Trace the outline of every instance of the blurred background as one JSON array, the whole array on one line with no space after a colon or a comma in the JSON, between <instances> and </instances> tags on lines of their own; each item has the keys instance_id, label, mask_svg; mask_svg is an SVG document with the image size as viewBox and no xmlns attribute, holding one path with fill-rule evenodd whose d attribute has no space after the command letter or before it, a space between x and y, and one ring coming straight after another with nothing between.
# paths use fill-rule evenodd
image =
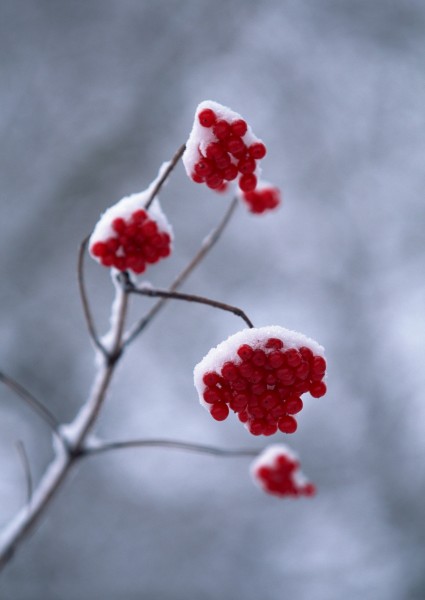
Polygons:
<instances>
[{"instance_id":1,"label":"blurred background","mask_svg":"<svg viewBox=\"0 0 425 600\"><path fill-rule=\"evenodd\" d=\"M304 470L320 489L315 500L283 501L262 494L249 480L249 458L222 459L161 449L128 450L93 458L78 466L38 526L0 578L0 597L5 600L149 599L154 600L277 600L423 600L425 596L425 368L424 198L425 6L421 0L224 0L206 1L144 0L0 0L0 200L0 368L26 386L64 422L70 422L88 393L94 373L93 353L82 316L76 280L76 250L103 210L123 196L143 189L187 138L198 102L213 98L241 113L269 147L262 174L283 189L284 202L279 211L259 218L240 207L222 239L184 286L185 291L205 295L242 307L257 326L277 324L311 335L327 348L329 393L322 399L307 398L295 435L254 440L234 417L217 424L198 403L191 370L210 348L244 326L237 318L204 306L170 303L128 352L117 373L97 433L108 439L161 436L228 447L261 447L270 442L287 441L301 456ZM4 387L0 391L0 525L5 525L26 500L25 477L15 442L23 441L37 482L52 456L50 433L44 423ZM160 199L175 230L174 256L148 271L152 284L165 287L194 254L204 237L223 215L231 199L189 182L180 164ZM109 274L88 258L87 279L99 329L107 329L112 290ZM134 298L131 318L143 315L151 301Z\"/></svg>"}]
</instances>

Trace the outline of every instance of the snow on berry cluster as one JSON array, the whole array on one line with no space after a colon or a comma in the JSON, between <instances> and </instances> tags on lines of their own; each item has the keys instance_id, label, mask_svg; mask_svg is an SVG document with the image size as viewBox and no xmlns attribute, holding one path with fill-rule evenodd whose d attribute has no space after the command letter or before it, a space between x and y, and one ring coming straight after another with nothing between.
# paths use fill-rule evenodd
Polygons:
<instances>
[{"instance_id":1,"label":"snow on berry cluster","mask_svg":"<svg viewBox=\"0 0 425 600\"><path fill-rule=\"evenodd\" d=\"M248 207L249 211L256 214L260 214L278 207L281 201L281 195L279 189L265 182L260 182L255 190L246 192L241 192L240 196Z\"/></svg>"},{"instance_id":2,"label":"snow on berry cluster","mask_svg":"<svg viewBox=\"0 0 425 600\"><path fill-rule=\"evenodd\" d=\"M158 199L154 200L146 211L145 207L150 197L152 188L155 182L147 190L124 198L106 211L99 220L89 240L89 251L96 260L106 267L114 267L121 271L130 270L137 274L143 273L149 264L153 264L170 255L172 239L172 229L161 209Z\"/></svg>"},{"instance_id":3,"label":"snow on berry cluster","mask_svg":"<svg viewBox=\"0 0 425 600\"><path fill-rule=\"evenodd\" d=\"M283 444L277 444L268 447L258 456L251 466L251 474L255 483L261 487L267 493L281 497L290 496L294 497L303 496L311 496L315 494L316 490L315 486L307 480L303 473L299 470L300 464L297 456Z\"/></svg>"},{"instance_id":4,"label":"snow on berry cluster","mask_svg":"<svg viewBox=\"0 0 425 600\"><path fill-rule=\"evenodd\" d=\"M201 404L208 409L212 417L219 421L226 419L230 411L237 413L239 419L252 435L272 435L279 430L285 433L294 433L297 428L297 422L293 415L299 413L303 407L302 394L308 392L315 398L323 396L327 390L324 380L326 365L323 347L313 340L299 333L277 326L246 329L235 334L211 350L194 369L194 380Z\"/></svg>"},{"instance_id":5,"label":"snow on berry cluster","mask_svg":"<svg viewBox=\"0 0 425 600\"><path fill-rule=\"evenodd\" d=\"M203 101L197 108L193 127L186 145L183 161L188 176L197 183L205 183L209 188L220 191L226 186L226 182L237 180L240 189L245 192L250 192L256 189L259 173L258 161L266 156L266 148L263 142L255 136L250 127L239 114L224 106L212 101Z\"/></svg>"}]
</instances>

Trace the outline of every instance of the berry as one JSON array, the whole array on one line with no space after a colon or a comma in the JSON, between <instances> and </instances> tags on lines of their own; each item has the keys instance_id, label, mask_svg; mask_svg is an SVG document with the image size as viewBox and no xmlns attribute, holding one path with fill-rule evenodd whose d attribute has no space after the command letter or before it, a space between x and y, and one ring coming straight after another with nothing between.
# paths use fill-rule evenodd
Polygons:
<instances>
[{"instance_id":1,"label":"berry","mask_svg":"<svg viewBox=\"0 0 425 600\"><path fill-rule=\"evenodd\" d=\"M257 179L255 175L251 173L247 174L242 175L239 181L239 186L242 191L246 192L250 192L254 190L257 184Z\"/></svg>"},{"instance_id":2,"label":"berry","mask_svg":"<svg viewBox=\"0 0 425 600\"><path fill-rule=\"evenodd\" d=\"M251 157L255 159L261 159L265 157L266 153L266 148L264 144L260 142L256 142L256 143L251 144L248 149L248 151Z\"/></svg>"},{"instance_id":3,"label":"berry","mask_svg":"<svg viewBox=\"0 0 425 600\"><path fill-rule=\"evenodd\" d=\"M213 110L209 109L204 109L198 114L198 118L201 125L204 127L208 128L213 126L216 121L216 116Z\"/></svg>"},{"instance_id":4,"label":"berry","mask_svg":"<svg viewBox=\"0 0 425 600\"><path fill-rule=\"evenodd\" d=\"M255 171L256 167L256 163L254 159L247 157L249 158L244 158L239 161L238 164L238 169L240 173L245 174L253 173Z\"/></svg>"},{"instance_id":5,"label":"berry","mask_svg":"<svg viewBox=\"0 0 425 600\"><path fill-rule=\"evenodd\" d=\"M247 123L242 119L238 119L231 124L231 131L233 135L238 137L242 137L246 134L247 130Z\"/></svg>"},{"instance_id":6,"label":"berry","mask_svg":"<svg viewBox=\"0 0 425 600\"><path fill-rule=\"evenodd\" d=\"M281 444L276 444L265 449L256 459L251 466L251 474L256 484L264 491L270 494L280 497L294 497L305 496L310 497L314 495L316 491L315 486L306 480L305 476L300 471L300 465L295 454L294 454L285 446Z\"/></svg>"},{"instance_id":7,"label":"berry","mask_svg":"<svg viewBox=\"0 0 425 600\"><path fill-rule=\"evenodd\" d=\"M298 347L294 347L293 331L287 343L284 332L282 338L266 335L258 341L255 337L255 343L249 343L253 338L249 332L262 331L250 329L246 335L238 334L240 340L238 344L232 346L232 351L219 350L217 357L213 356L217 348L210 351L213 355L207 363L210 368L202 371L202 361L195 369L195 374L199 369L200 381L198 389L205 402L211 405L224 404L235 413L243 413L240 418L252 435L273 435L278 430L289 435L297 430L297 422L293 416L299 413L303 407L301 395L309 391L313 397L321 397L327 389L323 381L324 373L315 373L314 368L321 371L326 363L321 355L315 353L304 344L304 336ZM217 365L216 370L211 370L211 364ZM307 361L302 355L301 350L306 358L312 359ZM220 359L224 355L227 360ZM287 331L276 327L280 331Z\"/></svg>"},{"instance_id":8,"label":"berry","mask_svg":"<svg viewBox=\"0 0 425 600\"><path fill-rule=\"evenodd\" d=\"M208 159L204 158L201 158L195 165L194 169L196 174L201 177L206 177L212 174L215 170L214 164Z\"/></svg>"},{"instance_id":9,"label":"berry","mask_svg":"<svg viewBox=\"0 0 425 600\"><path fill-rule=\"evenodd\" d=\"M211 416L216 420L218 421L222 421L226 419L229 414L229 410L228 406L224 403L223 402L219 402L211 406L210 412Z\"/></svg>"},{"instance_id":10,"label":"berry","mask_svg":"<svg viewBox=\"0 0 425 600\"><path fill-rule=\"evenodd\" d=\"M233 155L235 156L245 151L246 146L241 138L236 136L230 136L226 141L226 147L229 152Z\"/></svg>"},{"instance_id":11,"label":"berry","mask_svg":"<svg viewBox=\"0 0 425 600\"><path fill-rule=\"evenodd\" d=\"M217 120L213 128L213 131L216 137L220 140L224 140L229 137L229 136L231 132L231 128L228 122L224 120Z\"/></svg>"}]
</instances>

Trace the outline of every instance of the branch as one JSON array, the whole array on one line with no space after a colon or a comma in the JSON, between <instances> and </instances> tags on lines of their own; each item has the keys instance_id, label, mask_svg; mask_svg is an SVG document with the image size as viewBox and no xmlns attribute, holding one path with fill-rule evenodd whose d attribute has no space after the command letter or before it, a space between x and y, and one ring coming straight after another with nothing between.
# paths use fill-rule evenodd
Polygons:
<instances>
[{"instance_id":1,"label":"branch","mask_svg":"<svg viewBox=\"0 0 425 600\"><path fill-rule=\"evenodd\" d=\"M32 478L30 465L27 452L26 451L25 446L20 439L16 444L17 449L21 460L25 476L27 495L27 505L29 506L31 502L33 490Z\"/></svg>"},{"instance_id":2,"label":"branch","mask_svg":"<svg viewBox=\"0 0 425 600\"><path fill-rule=\"evenodd\" d=\"M88 235L82 242L79 249L77 270L78 276L78 283L81 301L82 303L83 311L86 323L89 333L91 339L94 344L101 352L105 357L107 353L97 334L94 324L86 289L84 275L84 262L85 254L89 239Z\"/></svg>"},{"instance_id":3,"label":"branch","mask_svg":"<svg viewBox=\"0 0 425 600\"><path fill-rule=\"evenodd\" d=\"M50 411L47 407L18 382L0 371L0 382L7 386L12 391L16 394L35 412L47 423L54 433L60 438L59 429L59 423L55 416Z\"/></svg>"},{"instance_id":4,"label":"branch","mask_svg":"<svg viewBox=\"0 0 425 600\"><path fill-rule=\"evenodd\" d=\"M201 444L185 442L174 440L159 439L145 440L136 439L134 440L107 442L83 448L81 452L82 457L99 454L114 450L145 447L157 447L174 449L223 457L258 456L259 449L225 449Z\"/></svg>"},{"instance_id":5,"label":"branch","mask_svg":"<svg viewBox=\"0 0 425 600\"><path fill-rule=\"evenodd\" d=\"M146 210L149 208L157 194L158 194L162 186L167 179L182 156L185 150L186 146L184 143L177 151L171 160L168 164L162 175L158 180L150 195L148 200L144 208Z\"/></svg>"},{"instance_id":6,"label":"branch","mask_svg":"<svg viewBox=\"0 0 425 600\"><path fill-rule=\"evenodd\" d=\"M131 293L151 297L156 297L179 300L203 304L229 312L243 319L250 329L254 327L254 326L243 310L237 307L201 296L151 288L147 287L135 287L128 279L125 283L127 290Z\"/></svg>"},{"instance_id":7,"label":"branch","mask_svg":"<svg viewBox=\"0 0 425 600\"><path fill-rule=\"evenodd\" d=\"M234 198L228 208L222 220L210 233L204 240L198 252L183 270L176 278L170 286L169 291L172 292L178 289L216 243L230 220L238 204L238 199ZM168 300L167 298L161 298L150 310L128 333L124 338L122 348L123 350L134 341L134 340L145 328L162 308Z\"/></svg>"}]
</instances>

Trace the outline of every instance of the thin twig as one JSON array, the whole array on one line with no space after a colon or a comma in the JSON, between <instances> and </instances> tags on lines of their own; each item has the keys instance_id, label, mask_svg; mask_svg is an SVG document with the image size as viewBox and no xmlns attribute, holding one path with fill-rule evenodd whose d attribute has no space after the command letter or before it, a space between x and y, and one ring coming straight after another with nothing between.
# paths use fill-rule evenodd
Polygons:
<instances>
[{"instance_id":1,"label":"thin twig","mask_svg":"<svg viewBox=\"0 0 425 600\"><path fill-rule=\"evenodd\" d=\"M157 194L158 194L162 186L167 179L182 156L185 150L186 146L184 143L177 151L173 157L169 162L162 175L158 180L152 191L146 204L144 208L147 210L149 208Z\"/></svg>"},{"instance_id":2,"label":"thin twig","mask_svg":"<svg viewBox=\"0 0 425 600\"><path fill-rule=\"evenodd\" d=\"M107 442L100 444L83 448L81 452L81 456L89 456L114 450L143 447L155 447L168 448L223 457L257 456L260 450L256 449L225 449L202 444L186 442L175 440L158 439L144 440L136 439L123 441Z\"/></svg>"},{"instance_id":3,"label":"thin twig","mask_svg":"<svg viewBox=\"0 0 425 600\"><path fill-rule=\"evenodd\" d=\"M165 298L197 303L206 305L226 311L230 312L244 320L248 327L253 328L254 325L242 309L222 302L213 300L202 296L158 289L139 287L139 288L130 283L127 288L130 293L151 297Z\"/></svg>"},{"instance_id":4,"label":"thin twig","mask_svg":"<svg viewBox=\"0 0 425 600\"><path fill-rule=\"evenodd\" d=\"M82 242L79 249L78 258L78 265L77 269L79 290L85 319L91 340L94 344L102 353L105 357L107 355L107 351L101 342L95 328L85 284L84 273L84 259L89 239L88 235Z\"/></svg>"},{"instance_id":5,"label":"thin twig","mask_svg":"<svg viewBox=\"0 0 425 600\"><path fill-rule=\"evenodd\" d=\"M32 498L33 488L31 470L27 452L26 451L25 446L21 440L18 440L16 444L17 449L21 460L24 471L26 484L27 496L27 505L29 506L31 502Z\"/></svg>"},{"instance_id":6,"label":"thin twig","mask_svg":"<svg viewBox=\"0 0 425 600\"><path fill-rule=\"evenodd\" d=\"M58 437L61 437L59 433L59 422L46 406L18 382L9 376L0 371L0 382L7 386L12 391L16 394L35 412L44 420Z\"/></svg>"},{"instance_id":7,"label":"thin twig","mask_svg":"<svg viewBox=\"0 0 425 600\"><path fill-rule=\"evenodd\" d=\"M228 208L222 220L210 233L204 240L198 252L172 283L168 291L172 292L178 289L216 243L230 220L238 204L238 199L234 198ZM128 333L124 338L123 349L132 343L136 337L140 334L167 302L168 298L161 298L139 322L135 324L133 328Z\"/></svg>"}]
</instances>

